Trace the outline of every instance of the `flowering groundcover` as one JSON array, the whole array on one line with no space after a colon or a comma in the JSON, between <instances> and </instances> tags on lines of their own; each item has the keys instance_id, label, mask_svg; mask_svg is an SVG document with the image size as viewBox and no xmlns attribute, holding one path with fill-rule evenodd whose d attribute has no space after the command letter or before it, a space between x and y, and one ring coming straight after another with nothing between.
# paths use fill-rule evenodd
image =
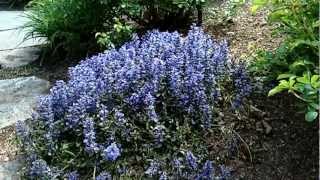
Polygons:
<instances>
[{"instance_id":1,"label":"flowering groundcover","mask_svg":"<svg viewBox=\"0 0 320 180\"><path fill-rule=\"evenodd\" d=\"M141 38L135 37L118 49L111 49L105 53L94 56L83 61L78 65L70 69L68 82L58 81L47 96L41 98L33 118L25 122L17 122L17 134L23 151L26 156L26 162L22 176L33 179L53 179L57 178L80 179L95 179L99 180L123 177L138 179L148 178L157 179L226 179L231 177L227 167L213 163L214 157L210 157L207 142L204 137L211 133L214 120L218 115L217 108L223 104L229 104L233 108L240 107L243 99L250 94L251 88L249 79L243 65L235 64L228 60L228 51L226 42L217 42L203 32L201 28L193 26L185 37L176 32L171 33L154 30L149 32Z\"/></svg>"}]
</instances>

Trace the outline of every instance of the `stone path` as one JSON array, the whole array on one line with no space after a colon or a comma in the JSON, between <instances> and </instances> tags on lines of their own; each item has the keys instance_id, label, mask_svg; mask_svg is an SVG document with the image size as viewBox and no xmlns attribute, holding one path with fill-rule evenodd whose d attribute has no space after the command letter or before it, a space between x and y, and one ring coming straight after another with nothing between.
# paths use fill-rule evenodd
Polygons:
<instances>
[{"instance_id":1,"label":"stone path","mask_svg":"<svg viewBox=\"0 0 320 180\"><path fill-rule=\"evenodd\" d=\"M0 180L19 180L19 174L17 173L20 168L21 168L21 164L20 159L18 159L8 162L0 162Z\"/></svg>"},{"instance_id":2,"label":"stone path","mask_svg":"<svg viewBox=\"0 0 320 180\"><path fill-rule=\"evenodd\" d=\"M24 15L24 11L0 11L0 68L13 68L26 65L38 59L40 54L40 45L44 43L43 39L30 39L24 42L24 39L26 32L22 27L26 24L28 20ZM0 129L13 124L18 120L24 120L29 118L36 101L37 96L44 94L49 89L49 84L47 81L34 77L21 77L21 78L2 80L0 80Z\"/></svg>"},{"instance_id":3,"label":"stone path","mask_svg":"<svg viewBox=\"0 0 320 180\"><path fill-rule=\"evenodd\" d=\"M39 38L35 39L31 39L25 40L26 31L22 27L26 24L28 20L22 11L0 11L0 67L16 67L28 64L35 60L39 57L39 53L33 53L39 51L39 45L43 44L46 40Z\"/></svg>"},{"instance_id":4,"label":"stone path","mask_svg":"<svg viewBox=\"0 0 320 180\"><path fill-rule=\"evenodd\" d=\"M0 95L1 93L0 100L0 129L9 125L13 124L19 120L24 120L31 117L32 111L35 106L38 96L44 94L48 91L49 86L49 82L45 80L40 79L33 76L34 77L24 77L13 79L4 80L0 80Z\"/></svg>"},{"instance_id":5,"label":"stone path","mask_svg":"<svg viewBox=\"0 0 320 180\"><path fill-rule=\"evenodd\" d=\"M36 104L38 97L47 93L50 85L48 81L32 76L30 77L21 77L13 79L6 79L0 80L0 130L8 129L8 128L14 130L10 126L14 125L19 120L25 120L30 118ZM27 18L22 16L25 14L21 11L0 11L0 71L2 71L27 65L39 58L40 52L40 45L46 42L41 38L24 40L26 32L22 27L27 22ZM19 178L17 173L20 165L19 160L15 160L4 162L4 159L0 159L0 180L15 180ZM2 146L0 148L0 152L11 151ZM2 154L1 156L6 156Z\"/></svg>"}]
</instances>

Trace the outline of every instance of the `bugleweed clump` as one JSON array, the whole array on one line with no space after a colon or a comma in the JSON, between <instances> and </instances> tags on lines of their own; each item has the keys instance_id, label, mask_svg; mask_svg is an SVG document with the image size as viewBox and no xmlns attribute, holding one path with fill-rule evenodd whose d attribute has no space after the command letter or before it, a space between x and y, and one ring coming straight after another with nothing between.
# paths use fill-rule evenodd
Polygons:
<instances>
[{"instance_id":1,"label":"bugleweed clump","mask_svg":"<svg viewBox=\"0 0 320 180\"><path fill-rule=\"evenodd\" d=\"M221 164L213 163L215 157L211 157L206 139L212 132L212 127L218 114L216 108L222 105L236 108L240 106L243 100L251 91L249 79L243 66L232 63L227 58L228 51L226 42L217 42L207 35L198 27L192 27L187 36L183 37L177 32L170 33L154 30L149 32L141 38L136 37L118 49L113 49L85 60L75 67L70 69L68 82L58 81L47 96L41 98L37 110L32 119L24 123L20 121L17 125L17 131L26 159L24 171L24 177L35 179L49 179L60 178L79 179L94 179L101 180L121 177L135 179L147 178L156 179L227 179L231 176L228 168Z\"/></svg>"}]
</instances>

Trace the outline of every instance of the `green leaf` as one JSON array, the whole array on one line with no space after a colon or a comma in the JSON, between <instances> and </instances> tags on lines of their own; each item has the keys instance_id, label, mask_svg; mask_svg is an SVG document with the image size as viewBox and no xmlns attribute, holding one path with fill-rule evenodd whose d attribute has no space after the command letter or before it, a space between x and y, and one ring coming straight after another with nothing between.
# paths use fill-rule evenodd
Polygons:
<instances>
[{"instance_id":1,"label":"green leaf","mask_svg":"<svg viewBox=\"0 0 320 180\"><path fill-rule=\"evenodd\" d=\"M304 45L316 48L318 47L320 43L318 41L314 41L299 39L296 40L289 45L291 45L290 50L291 48L291 51L297 47L301 45Z\"/></svg>"},{"instance_id":2,"label":"green leaf","mask_svg":"<svg viewBox=\"0 0 320 180\"><path fill-rule=\"evenodd\" d=\"M272 96L283 91L285 89L283 88L282 88L278 86L274 88L269 91L268 96Z\"/></svg>"},{"instance_id":3,"label":"green leaf","mask_svg":"<svg viewBox=\"0 0 320 180\"><path fill-rule=\"evenodd\" d=\"M272 22L278 21L280 20L281 22L281 17L286 16L288 14L287 10L282 9L278 9L280 10L277 10L271 13L269 17L269 20Z\"/></svg>"},{"instance_id":4,"label":"green leaf","mask_svg":"<svg viewBox=\"0 0 320 180\"><path fill-rule=\"evenodd\" d=\"M268 3L268 0L253 0L252 3L254 5L264 5Z\"/></svg>"},{"instance_id":5,"label":"green leaf","mask_svg":"<svg viewBox=\"0 0 320 180\"><path fill-rule=\"evenodd\" d=\"M317 110L319 110L319 104L313 103L311 103L308 105Z\"/></svg>"},{"instance_id":6,"label":"green leaf","mask_svg":"<svg viewBox=\"0 0 320 180\"><path fill-rule=\"evenodd\" d=\"M293 74L280 74L277 78L277 80L290 78L291 77L297 77Z\"/></svg>"},{"instance_id":7,"label":"green leaf","mask_svg":"<svg viewBox=\"0 0 320 180\"><path fill-rule=\"evenodd\" d=\"M296 69L303 67L307 67L305 66L309 64L306 64L304 60L298 60L294 61L290 66L289 69L292 71L298 70Z\"/></svg>"},{"instance_id":8,"label":"green leaf","mask_svg":"<svg viewBox=\"0 0 320 180\"><path fill-rule=\"evenodd\" d=\"M310 84L310 72L304 72L303 77L296 78L298 79L296 80L301 83L308 84Z\"/></svg>"},{"instance_id":9,"label":"green leaf","mask_svg":"<svg viewBox=\"0 0 320 180\"><path fill-rule=\"evenodd\" d=\"M295 78L297 78L295 76L291 76L289 79L290 87L292 87L296 82Z\"/></svg>"},{"instance_id":10,"label":"green leaf","mask_svg":"<svg viewBox=\"0 0 320 180\"><path fill-rule=\"evenodd\" d=\"M314 121L317 117L318 116L318 112L314 111L309 111L311 112L306 113L305 117L306 121L310 122Z\"/></svg>"},{"instance_id":11,"label":"green leaf","mask_svg":"<svg viewBox=\"0 0 320 180\"><path fill-rule=\"evenodd\" d=\"M257 11L260 7L259 5L253 5L251 8L251 13L255 15Z\"/></svg>"},{"instance_id":12,"label":"green leaf","mask_svg":"<svg viewBox=\"0 0 320 180\"><path fill-rule=\"evenodd\" d=\"M252 14L256 14L257 10L266 5L267 5L267 4L269 0L254 0L252 1L251 12Z\"/></svg>"},{"instance_id":13,"label":"green leaf","mask_svg":"<svg viewBox=\"0 0 320 180\"><path fill-rule=\"evenodd\" d=\"M311 78L311 84L313 88L319 88L320 86L319 75L313 75Z\"/></svg>"},{"instance_id":14,"label":"green leaf","mask_svg":"<svg viewBox=\"0 0 320 180\"><path fill-rule=\"evenodd\" d=\"M289 82L285 80L281 80L278 86L279 87L285 89L289 89L290 87L290 83Z\"/></svg>"},{"instance_id":15,"label":"green leaf","mask_svg":"<svg viewBox=\"0 0 320 180\"><path fill-rule=\"evenodd\" d=\"M313 22L313 27L315 28L316 27L320 27L320 20L315 21L317 22Z\"/></svg>"}]
</instances>

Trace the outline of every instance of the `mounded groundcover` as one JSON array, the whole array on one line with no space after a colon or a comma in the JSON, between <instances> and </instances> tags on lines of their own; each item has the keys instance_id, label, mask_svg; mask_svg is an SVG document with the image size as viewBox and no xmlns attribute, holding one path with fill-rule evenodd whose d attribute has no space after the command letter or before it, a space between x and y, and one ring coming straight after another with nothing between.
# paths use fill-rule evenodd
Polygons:
<instances>
[{"instance_id":1,"label":"mounded groundcover","mask_svg":"<svg viewBox=\"0 0 320 180\"><path fill-rule=\"evenodd\" d=\"M37 111L31 119L25 123L21 122L17 123L17 131L26 160L23 176L30 178L50 179L55 178L105 179L116 178L151 178L166 179L170 178L189 179L227 179L231 177L230 169L212 153L210 139L215 136L217 123L216 119L221 117L221 109L228 109L234 113L243 105L244 98L249 95L252 89L249 78L243 64L237 64L228 60L228 50L225 42L217 42L207 35L198 27L192 27L188 34L185 38L176 32L171 33L167 32L151 31L142 37L136 37L118 49L113 49L85 60L69 70L69 82L58 81L47 96L41 98ZM237 139L230 136L226 141L226 146L232 154L236 145Z\"/></svg>"}]
</instances>

